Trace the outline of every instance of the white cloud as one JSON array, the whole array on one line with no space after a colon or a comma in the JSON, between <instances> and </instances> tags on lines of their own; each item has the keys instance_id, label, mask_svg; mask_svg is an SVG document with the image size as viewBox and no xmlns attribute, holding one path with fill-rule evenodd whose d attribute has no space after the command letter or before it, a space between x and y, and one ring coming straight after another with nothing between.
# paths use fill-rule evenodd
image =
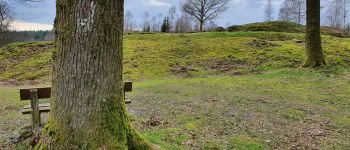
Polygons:
<instances>
[{"instance_id":1,"label":"white cloud","mask_svg":"<svg viewBox=\"0 0 350 150\"><path fill-rule=\"evenodd\" d=\"M14 30L20 31L31 30L51 30L53 29L53 25L51 24L34 23L29 22L21 21L20 21L17 20L15 21L11 24L11 29Z\"/></svg>"},{"instance_id":2,"label":"white cloud","mask_svg":"<svg viewBox=\"0 0 350 150\"><path fill-rule=\"evenodd\" d=\"M149 0L149 4L151 5L162 6L170 6L171 4L164 2L162 2L158 0Z\"/></svg>"}]
</instances>

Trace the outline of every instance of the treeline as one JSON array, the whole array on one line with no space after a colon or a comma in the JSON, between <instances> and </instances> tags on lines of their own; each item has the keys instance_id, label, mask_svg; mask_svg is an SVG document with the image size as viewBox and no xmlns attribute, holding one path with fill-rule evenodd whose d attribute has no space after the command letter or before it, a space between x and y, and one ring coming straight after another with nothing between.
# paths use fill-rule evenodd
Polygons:
<instances>
[{"instance_id":1,"label":"treeline","mask_svg":"<svg viewBox=\"0 0 350 150\"><path fill-rule=\"evenodd\" d=\"M54 40L55 35L53 31L14 31L10 30L10 27L11 23L14 19L14 13L10 6L10 2L9 4L8 1L0 0L0 47L13 42L22 42L43 41L47 41Z\"/></svg>"},{"instance_id":2,"label":"treeline","mask_svg":"<svg viewBox=\"0 0 350 150\"><path fill-rule=\"evenodd\" d=\"M5 31L1 33L2 39L0 42L0 47L10 43L17 42L25 42L44 41L50 41L54 40L55 36L54 31Z\"/></svg>"},{"instance_id":3,"label":"treeline","mask_svg":"<svg viewBox=\"0 0 350 150\"><path fill-rule=\"evenodd\" d=\"M213 0L201 1L185 0L180 3L179 8L173 6L169 9L167 14L165 15L161 13L157 15L152 16L146 11L143 16L142 22L138 22L134 17L134 14L130 11L125 12L125 20L124 31L127 32L139 31L148 32L194 32L199 31L210 30L218 26L213 22L217 17L228 9L230 0Z\"/></svg>"},{"instance_id":4,"label":"treeline","mask_svg":"<svg viewBox=\"0 0 350 150\"><path fill-rule=\"evenodd\" d=\"M161 13L153 16L149 13L148 12L144 12L141 21L136 19L134 13L130 11L126 11L124 19L124 31L127 32L133 32L137 31L146 32L173 32L177 33L190 32L196 32L200 31L200 26L198 22L191 16L178 10L174 5L173 7L172 7L168 10L168 14L165 15ZM204 25L204 30L210 30L217 27L213 20Z\"/></svg>"},{"instance_id":5,"label":"treeline","mask_svg":"<svg viewBox=\"0 0 350 150\"><path fill-rule=\"evenodd\" d=\"M330 27L337 30L341 31L345 34L350 34L350 19L349 15L350 7L350 0L321 0L321 17L322 25ZM293 22L303 24L306 22L306 0L284 0L278 12L278 17L276 20ZM265 21L271 21L275 20L273 19L274 9L271 0L267 0L265 11Z\"/></svg>"}]
</instances>

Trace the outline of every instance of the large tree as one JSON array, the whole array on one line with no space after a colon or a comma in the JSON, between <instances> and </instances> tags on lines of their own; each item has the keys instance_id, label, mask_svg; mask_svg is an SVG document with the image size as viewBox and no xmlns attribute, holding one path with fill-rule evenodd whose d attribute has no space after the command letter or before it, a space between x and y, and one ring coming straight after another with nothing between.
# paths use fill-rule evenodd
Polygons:
<instances>
[{"instance_id":1,"label":"large tree","mask_svg":"<svg viewBox=\"0 0 350 150\"><path fill-rule=\"evenodd\" d=\"M37 148L61 150L90 149L107 149L111 150L118 149L133 149L137 150L154 149L154 146L142 138L138 134L131 125L126 109L124 98L123 79L122 75L123 69L122 61L123 55L123 24L124 0L57 0L56 16L55 23L56 35L53 72L51 110L48 123L44 128L42 139Z\"/></svg>"},{"instance_id":2,"label":"large tree","mask_svg":"<svg viewBox=\"0 0 350 150\"><path fill-rule=\"evenodd\" d=\"M211 21L214 19L216 19L220 14L224 12L228 9L228 5L230 0L184 0L181 5L182 11L188 14L193 17L198 21L199 25L200 31L203 31L203 27L206 22Z\"/></svg>"},{"instance_id":3,"label":"large tree","mask_svg":"<svg viewBox=\"0 0 350 150\"><path fill-rule=\"evenodd\" d=\"M307 59L303 67L318 67L323 66L326 64L322 48L320 30L320 0L308 0L306 1L307 7L307 15L306 36L306 55Z\"/></svg>"}]
</instances>

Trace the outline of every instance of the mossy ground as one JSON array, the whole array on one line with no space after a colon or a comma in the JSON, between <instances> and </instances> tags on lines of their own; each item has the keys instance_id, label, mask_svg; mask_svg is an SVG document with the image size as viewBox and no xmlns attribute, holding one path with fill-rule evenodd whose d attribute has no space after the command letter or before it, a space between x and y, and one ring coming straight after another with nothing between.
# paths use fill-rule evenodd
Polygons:
<instances>
[{"instance_id":1,"label":"mossy ground","mask_svg":"<svg viewBox=\"0 0 350 150\"><path fill-rule=\"evenodd\" d=\"M340 74L330 74L320 70L294 69L280 69L257 75L235 76L220 76L204 78L156 80L135 83L134 91L126 95L132 100L132 104L128 106L128 110L132 117L133 123L139 130L145 138L154 143L168 149L270 149L274 148L281 149L301 148L332 149L350 149L349 137L350 127L350 79L349 72L344 72ZM17 88L0 87L1 113L3 117L0 120L1 127L0 134L4 136L30 122L29 116L23 116L17 111L28 102L19 101Z\"/></svg>"},{"instance_id":2,"label":"mossy ground","mask_svg":"<svg viewBox=\"0 0 350 150\"><path fill-rule=\"evenodd\" d=\"M216 75L223 75L252 74L264 72L275 69L290 68L297 68L301 66L304 60L304 35L295 33L265 32L212 32L208 33L176 34L129 34L124 36L124 61L125 65L124 70L124 76L126 80L139 81L161 79L167 79L183 77L206 77ZM52 43L39 43L26 44L22 43L14 44L8 46L0 49L0 65L3 70L0 73L0 80L5 81L11 79L16 79L22 81L38 79L39 80L49 81L51 72L51 63ZM327 62L329 66L341 68L350 66L350 39L345 39L328 36L323 36L323 45Z\"/></svg>"},{"instance_id":3,"label":"mossy ground","mask_svg":"<svg viewBox=\"0 0 350 150\"><path fill-rule=\"evenodd\" d=\"M128 110L131 115L134 126L140 131L145 138L154 143L168 149L296 149L300 148L309 149L350 149L350 143L350 58L350 39L344 39L327 36L322 37L328 66L321 69L305 69L299 68L304 59L304 49L303 34L267 32L225 32L213 33L173 34L135 34L125 35L125 79L135 81L134 91L126 94L132 100L132 104L128 106ZM17 110L30 102L19 100L18 87L1 86L0 91L0 135L1 139L22 126L30 123L30 116L22 116ZM0 62L9 62L7 70L0 73L1 80L6 80L14 78L20 80L29 80L23 74L35 74L34 70L14 69L20 66L43 66L38 68L50 68L50 59L45 66L31 58L42 55L51 57L50 48L46 48L28 58L23 50L9 60L22 60L20 61L7 61L9 53L5 55L0 52ZM50 73L41 75L36 78L44 81L50 77ZM19 144L18 149L25 147L25 144ZM17 72L15 76L5 76Z\"/></svg>"}]
</instances>

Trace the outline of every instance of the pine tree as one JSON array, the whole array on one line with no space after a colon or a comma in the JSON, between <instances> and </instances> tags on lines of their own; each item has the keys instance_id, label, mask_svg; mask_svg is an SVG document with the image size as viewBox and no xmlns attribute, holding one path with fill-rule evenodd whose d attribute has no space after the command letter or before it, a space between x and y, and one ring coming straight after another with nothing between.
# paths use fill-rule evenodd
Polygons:
<instances>
[{"instance_id":1,"label":"pine tree","mask_svg":"<svg viewBox=\"0 0 350 150\"><path fill-rule=\"evenodd\" d=\"M170 24L168 16L167 18L166 16L163 20L162 28L161 31L164 32L170 32Z\"/></svg>"}]
</instances>

